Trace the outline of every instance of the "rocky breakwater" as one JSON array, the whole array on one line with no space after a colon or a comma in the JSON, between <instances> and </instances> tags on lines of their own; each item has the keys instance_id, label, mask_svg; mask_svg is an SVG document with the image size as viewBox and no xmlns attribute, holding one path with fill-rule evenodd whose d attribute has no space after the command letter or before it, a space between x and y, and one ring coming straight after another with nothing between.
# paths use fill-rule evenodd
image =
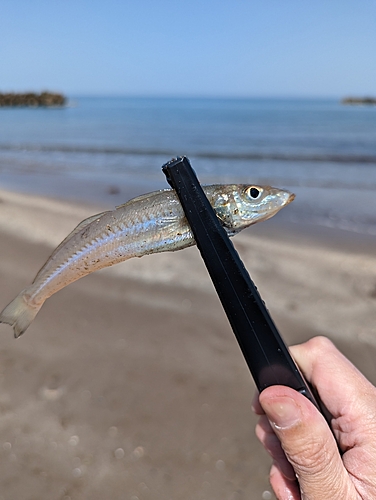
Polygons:
<instances>
[{"instance_id":1,"label":"rocky breakwater","mask_svg":"<svg viewBox=\"0 0 376 500\"><path fill-rule=\"evenodd\" d=\"M60 107L66 105L66 98L63 94L48 92L43 92L39 94L37 93L0 93L0 107Z\"/></svg>"},{"instance_id":2,"label":"rocky breakwater","mask_svg":"<svg viewBox=\"0 0 376 500\"><path fill-rule=\"evenodd\" d=\"M376 98L372 97L346 97L341 100L341 104L348 105L370 105L368 106L376 105Z\"/></svg>"}]
</instances>

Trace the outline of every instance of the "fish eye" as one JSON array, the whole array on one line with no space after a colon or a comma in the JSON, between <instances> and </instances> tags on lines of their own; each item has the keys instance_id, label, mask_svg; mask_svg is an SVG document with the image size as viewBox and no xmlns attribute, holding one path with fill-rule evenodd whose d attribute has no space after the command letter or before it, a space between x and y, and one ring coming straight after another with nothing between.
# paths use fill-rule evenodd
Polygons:
<instances>
[{"instance_id":1,"label":"fish eye","mask_svg":"<svg viewBox=\"0 0 376 500\"><path fill-rule=\"evenodd\" d=\"M254 186L250 186L252 187L247 188L246 192L247 196L253 199L258 199L261 195L261 190L258 188Z\"/></svg>"}]
</instances>

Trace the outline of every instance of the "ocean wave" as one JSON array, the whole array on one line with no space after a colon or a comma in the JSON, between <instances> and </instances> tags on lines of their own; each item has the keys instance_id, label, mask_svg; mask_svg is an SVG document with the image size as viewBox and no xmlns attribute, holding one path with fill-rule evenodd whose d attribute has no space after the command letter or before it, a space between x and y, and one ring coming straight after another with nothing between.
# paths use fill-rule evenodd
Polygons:
<instances>
[{"instance_id":1,"label":"ocean wave","mask_svg":"<svg viewBox=\"0 0 376 500\"><path fill-rule=\"evenodd\" d=\"M220 151L190 151L189 154L191 158L201 158L215 160L238 160L261 161L265 160L272 161L304 162L358 164L376 164L376 155L325 153L310 154L269 152L242 152ZM163 149L146 149L128 148L112 146L103 146L99 147L72 145L44 145L22 144L0 144L0 151L39 152L80 153L87 154L102 154L131 156L155 156L172 157L176 155L176 151Z\"/></svg>"}]
</instances>

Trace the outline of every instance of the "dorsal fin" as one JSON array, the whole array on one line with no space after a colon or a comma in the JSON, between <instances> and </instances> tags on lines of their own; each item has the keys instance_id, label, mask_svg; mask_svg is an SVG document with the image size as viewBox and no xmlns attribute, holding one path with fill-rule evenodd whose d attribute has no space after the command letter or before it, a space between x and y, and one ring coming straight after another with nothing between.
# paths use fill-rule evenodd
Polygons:
<instances>
[{"instance_id":1,"label":"dorsal fin","mask_svg":"<svg viewBox=\"0 0 376 500\"><path fill-rule=\"evenodd\" d=\"M169 189L165 189L163 190L151 192L144 194L138 196L129 200L123 204L116 206L116 209L120 209L125 207L129 205L129 204L133 204L135 202L141 201L145 199L147 199L156 195L157 194L168 191L172 191Z\"/></svg>"}]
</instances>

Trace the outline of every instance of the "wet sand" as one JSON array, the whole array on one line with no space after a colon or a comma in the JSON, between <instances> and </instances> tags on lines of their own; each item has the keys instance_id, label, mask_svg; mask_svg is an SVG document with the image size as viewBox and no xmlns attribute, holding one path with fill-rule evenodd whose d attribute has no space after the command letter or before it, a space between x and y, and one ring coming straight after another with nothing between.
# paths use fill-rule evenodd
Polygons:
<instances>
[{"instance_id":1,"label":"wet sand","mask_svg":"<svg viewBox=\"0 0 376 500\"><path fill-rule=\"evenodd\" d=\"M16 341L9 326L1 325L0 370L0 499L55 500L107 499L154 500L232 500L272 498L268 481L270 460L254 436L255 419L250 408L254 385L196 249L135 259L77 281L48 300L25 335ZM233 240L287 343L301 342L316 334L328 335L372 381L376 382L375 356L376 350L376 259L372 254L372 241L347 242L324 233L318 239L306 232L278 226L278 218L250 229ZM96 207L1 191L0 196L0 303L3 307L25 286L29 284L54 247L80 220L96 211Z\"/></svg>"}]
</instances>

